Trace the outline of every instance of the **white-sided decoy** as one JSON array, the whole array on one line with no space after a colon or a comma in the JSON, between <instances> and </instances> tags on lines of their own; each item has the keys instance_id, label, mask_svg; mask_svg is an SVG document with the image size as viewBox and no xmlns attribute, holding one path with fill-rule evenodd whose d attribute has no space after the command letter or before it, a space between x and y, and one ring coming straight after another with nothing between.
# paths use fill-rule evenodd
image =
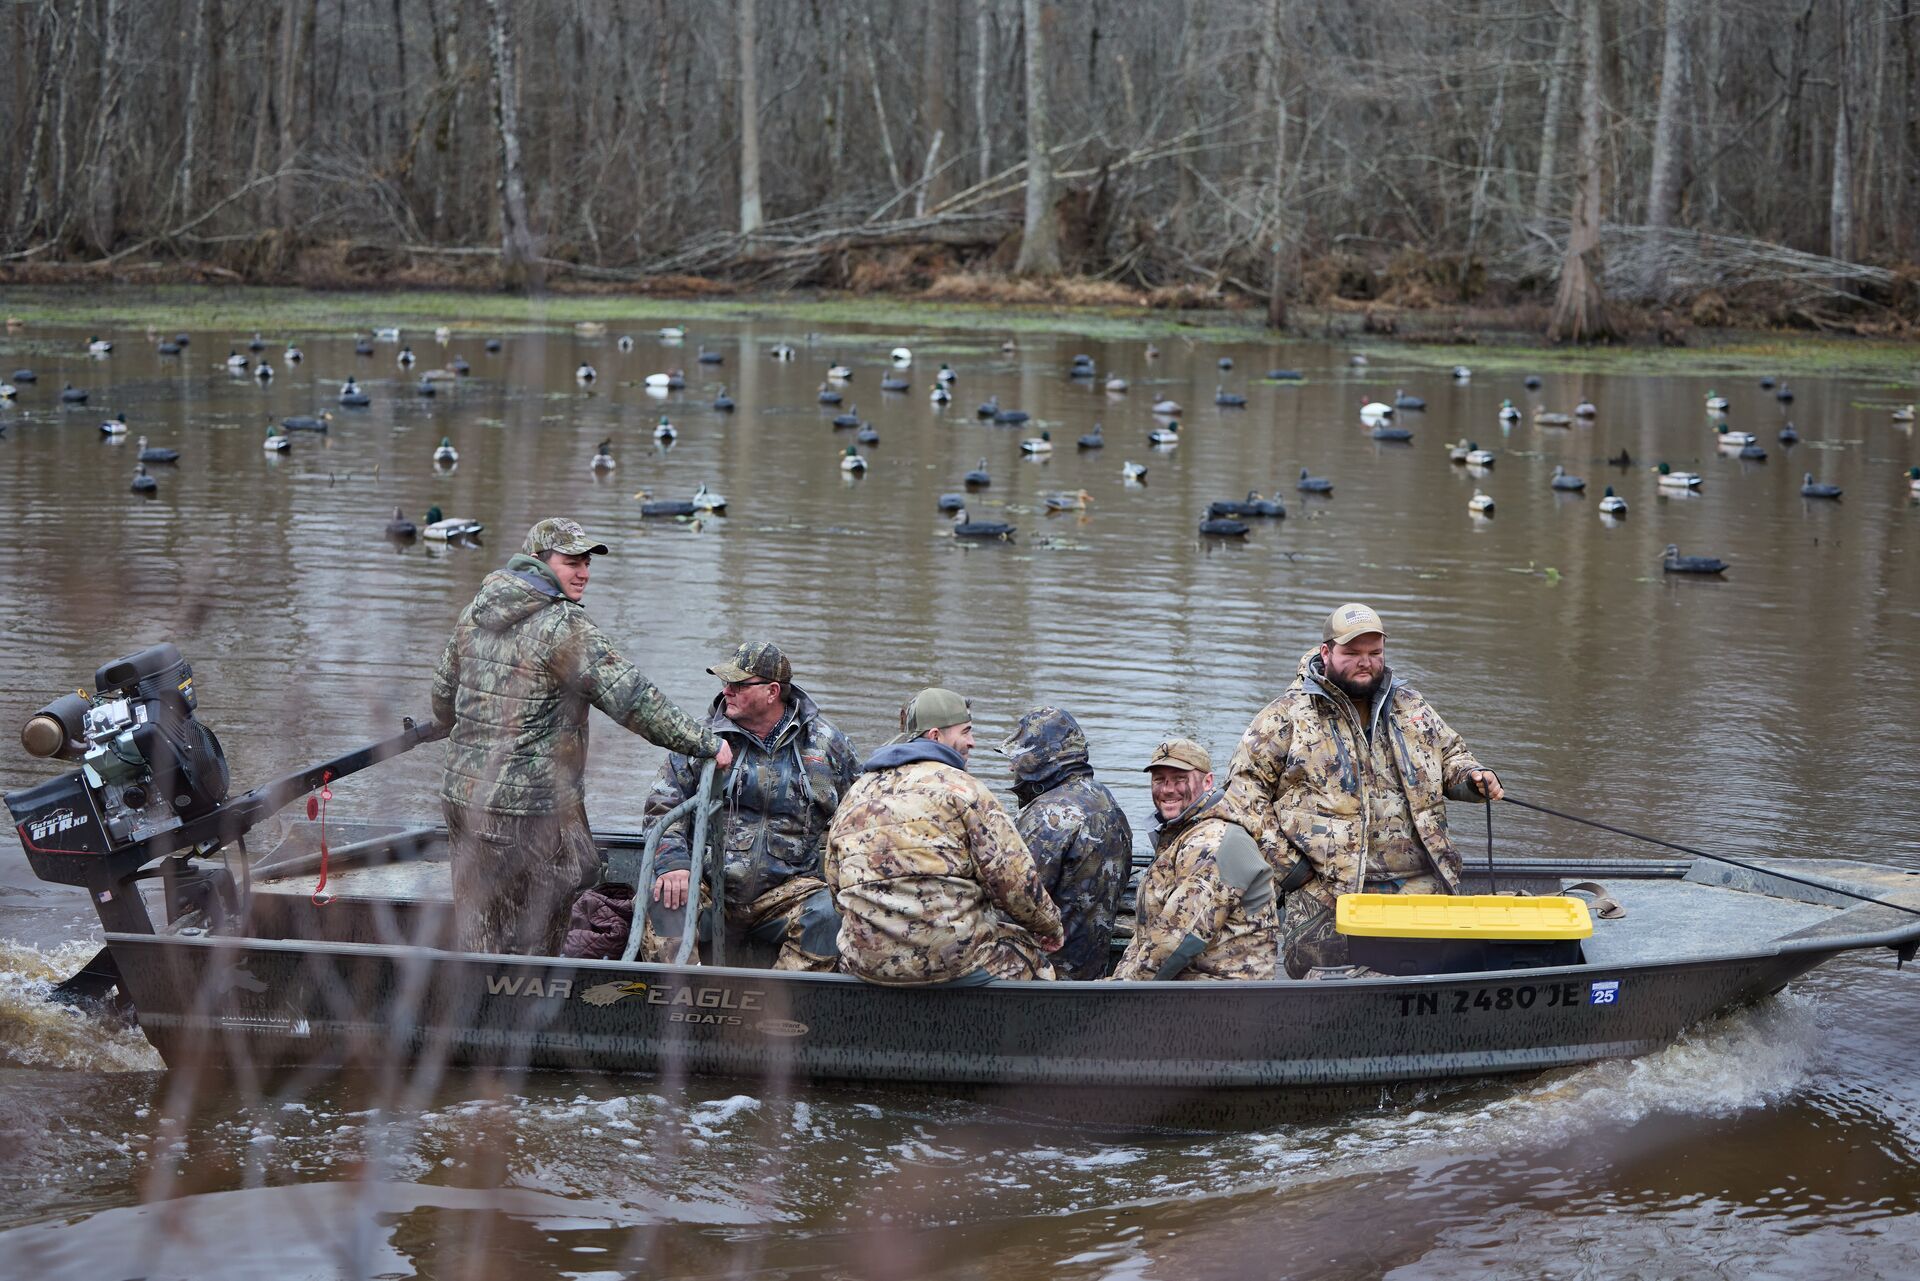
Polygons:
<instances>
[{"instance_id":1,"label":"white-sided decoy","mask_svg":"<svg viewBox=\"0 0 1920 1281\"><path fill-rule=\"evenodd\" d=\"M90 355L103 356L109 354L113 348L112 342L93 336L88 341L87 350Z\"/></svg>"},{"instance_id":2,"label":"white-sided decoy","mask_svg":"<svg viewBox=\"0 0 1920 1281\"><path fill-rule=\"evenodd\" d=\"M432 455L434 462L439 465L457 464L459 456L449 437L443 436L442 440Z\"/></svg>"},{"instance_id":3,"label":"white-sided decoy","mask_svg":"<svg viewBox=\"0 0 1920 1281\"><path fill-rule=\"evenodd\" d=\"M267 361L261 360L254 369L254 376L263 383L271 380L275 375L275 370Z\"/></svg>"},{"instance_id":4,"label":"white-sided decoy","mask_svg":"<svg viewBox=\"0 0 1920 1281\"><path fill-rule=\"evenodd\" d=\"M575 375L576 381L581 384L589 384L597 380L597 370L591 363L583 362L576 368Z\"/></svg>"},{"instance_id":5,"label":"white-sided decoy","mask_svg":"<svg viewBox=\"0 0 1920 1281\"><path fill-rule=\"evenodd\" d=\"M903 346L893 348L890 354L890 359L895 366L907 366L912 363L913 355L910 349Z\"/></svg>"},{"instance_id":6,"label":"white-sided decoy","mask_svg":"<svg viewBox=\"0 0 1920 1281\"><path fill-rule=\"evenodd\" d=\"M1723 449L1738 449L1755 443L1757 438L1751 433L1726 429L1724 426L1716 430L1716 444Z\"/></svg>"},{"instance_id":7,"label":"white-sided decoy","mask_svg":"<svg viewBox=\"0 0 1920 1281\"><path fill-rule=\"evenodd\" d=\"M716 513L723 512L729 503L724 495L713 493L704 481L696 490L691 500L696 511Z\"/></svg>"},{"instance_id":8,"label":"white-sided decoy","mask_svg":"<svg viewBox=\"0 0 1920 1281\"><path fill-rule=\"evenodd\" d=\"M120 436L127 433L128 427L122 414L115 414L100 424L100 430L103 435L110 436Z\"/></svg>"},{"instance_id":9,"label":"white-sided decoy","mask_svg":"<svg viewBox=\"0 0 1920 1281\"><path fill-rule=\"evenodd\" d=\"M1915 404L1908 404L1894 409L1891 414L1891 421L1902 423L1910 423L1915 421Z\"/></svg>"},{"instance_id":10,"label":"white-sided decoy","mask_svg":"<svg viewBox=\"0 0 1920 1281\"><path fill-rule=\"evenodd\" d=\"M628 353L634 350L635 342L631 335L627 334L621 334L616 342L617 350L623 353Z\"/></svg>"},{"instance_id":11,"label":"white-sided decoy","mask_svg":"<svg viewBox=\"0 0 1920 1281\"><path fill-rule=\"evenodd\" d=\"M1122 394L1128 391L1130 383L1124 378L1116 375L1108 378L1104 385L1104 391L1113 394Z\"/></svg>"},{"instance_id":12,"label":"white-sided decoy","mask_svg":"<svg viewBox=\"0 0 1920 1281\"><path fill-rule=\"evenodd\" d=\"M1490 513L1494 510L1494 500L1476 488L1468 504L1470 511L1483 514Z\"/></svg>"},{"instance_id":13,"label":"white-sided decoy","mask_svg":"<svg viewBox=\"0 0 1920 1281\"><path fill-rule=\"evenodd\" d=\"M1556 427L1566 427L1571 425L1572 419L1570 415L1565 413L1552 411L1540 411L1535 413L1533 421L1537 426Z\"/></svg>"},{"instance_id":14,"label":"white-sided decoy","mask_svg":"<svg viewBox=\"0 0 1920 1281\"><path fill-rule=\"evenodd\" d=\"M1480 448L1476 442L1469 442L1469 447L1464 461L1471 467L1492 467L1496 461L1496 456L1492 451Z\"/></svg>"},{"instance_id":15,"label":"white-sided decoy","mask_svg":"<svg viewBox=\"0 0 1920 1281\"><path fill-rule=\"evenodd\" d=\"M843 452L840 463L840 468L843 472L856 474L863 473L868 469L868 464L866 459L859 455L856 445L848 445Z\"/></svg>"},{"instance_id":16,"label":"white-sided decoy","mask_svg":"<svg viewBox=\"0 0 1920 1281\"><path fill-rule=\"evenodd\" d=\"M1472 372L1470 368L1463 365L1456 365L1452 371L1452 377L1458 382L1465 382L1470 380L1472 376Z\"/></svg>"},{"instance_id":17,"label":"white-sided decoy","mask_svg":"<svg viewBox=\"0 0 1920 1281\"><path fill-rule=\"evenodd\" d=\"M952 396L945 383L935 382L930 390L930 402L943 405L951 402Z\"/></svg>"},{"instance_id":18,"label":"white-sided decoy","mask_svg":"<svg viewBox=\"0 0 1920 1281\"><path fill-rule=\"evenodd\" d=\"M1023 454L1032 455L1047 455L1052 453L1053 447L1049 430L1043 429L1038 437L1032 437L1021 440L1021 448Z\"/></svg>"},{"instance_id":19,"label":"white-sided decoy","mask_svg":"<svg viewBox=\"0 0 1920 1281\"><path fill-rule=\"evenodd\" d=\"M226 367L231 371L240 372L245 372L250 364L249 357L235 350L231 350L225 362Z\"/></svg>"},{"instance_id":20,"label":"white-sided decoy","mask_svg":"<svg viewBox=\"0 0 1920 1281\"><path fill-rule=\"evenodd\" d=\"M1362 403L1359 413L1363 423L1391 417L1395 411L1393 406L1381 401L1371 401Z\"/></svg>"},{"instance_id":21,"label":"white-sided decoy","mask_svg":"<svg viewBox=\"0 0 1920 1281\"><path fill-rule=\"evenodd\" d=\"M1599 504L1599 511L1606 516L1622 516L1627 512L1628 506L1624 499L1615 494L1613 487L1608 485Z\"/></svg>"},{"instance_id":22,"label":"white-sided decoy","mask_svg":"<svg viewBox=\"0 0 1920 1281\"><path fill-rule=\"evenodd\" d=\"M828 380L843 382L850 380L853 371L843 364L835 363L828 368L827 375Z\"/></svg>"},{"instance_id":23,"label":"white-sided decoy","mask_svg":"<svg viewBox=\"0 0 1920 1281\"><path fill-rule=\"evenodd\" d=\"M772 359L780 361L791 361L795 359L795 349L790 345L782 343L773 345L769 350L769 355Z\"/></svg>"},{"instance_id":24,"label":"white-sided decoy","mask_svg":"<svg viewBox=\"0 0 1920 1281\"><path fill-rule=\"evenodd\" d=\"M380 342L399 343L401 331L398 327L377 327L374 331L374 339Z\"/></svg>"},{"instance_id":25,"label":"white-sided decoy","mask_svg":"<svg viewBox=\"0 0 1920 1281\"><path fill-rule=\"evenodd\" d=\"M946 362L942 363L935 376L936 382L947 385L952 385L958 380L955 372Z\"/></svg>"},{"instance_id":26,"label":"white-sided decoy","mask_svg":"<svg viewBox=\"0 0 1920 1281\"><path fill-rule=\"evenodd\" d=\"M1132 484L1143 482L1148 473L1148 469L1145 465L1129 460L1123 462L1122 478L1125 483Z\"/></svg>"},{"instance_id":27,"label":"white-sided decoy","mask_svg":"<svg viewBox=\"0 0 1920 1281\"><path fill-rule=\"evenodd\" d=\"M1720 413L1725 412L1729 407L1728 399L1717 394L1715 390L1709 388L1705 400L1705 407L1709 412Z\"/></svg>"},{"instance_id":28,"label":"white-sided decoy","mask_svg":"<svg viewBox=\"0 0 1920 1281\"><path fill-rule=\"evenodd\" d=\"M13 382L0 381L0 401L12 401L17 397L18 389Z\"/></svg>"},{"instance_id":29,"label":"white-sided decoy","mask_svg":"<svg viewBox=\"0 0 1920 1281\"><path fill-rule=\"evenodd\" d=\"M663 414L652 432L656 440L670 443L677 439L677 427Z\"/></svg>"},{"instance_id":30,"label":"white-sided decoy","mask_svg":"<svg viewBox=\"0 0 1920 1281\"><path fill-rule=\"evenodd\" d=\"M443 345L447 344L450 340L452 332L450 327L444 324L436 327L434 334L436 340L439 344Z\"/></svg>"},{"instance_id":31,"label":"white-sided decoy","mask_svg":"<svg viewBox=\"0 0 1920 1281\"><path fill-rule=\"evenodd\" d=\"M416 362L416 358L410 346L402 346L399 351L396 358L399 366L403 368L411 368Z\"/></svg>"},{"instance_id":32,"label":"white-sided decoy","mask_svg":"<svg viewBox=\"0 0 1920 1281\"><path fill-rule=\"evenodd\" d=\"M349 377L338 398L339 403L344 407L364 407L370 404L370 396L360 388L355 380Z\"/></svg>"},{"instance_id":33,"label":"white-sided decoy","mask_svg":"<svg viewBox=\"0 0 1920 1281\"><path fill-rule=\"evenodd\" d=\"M1597 407L1590 401L1583 401L1577 404L1573 412L1575 418L1592 418L1597 417Z\"/></svg>"},{"instance_id":34,"label":"white-sided decoy","mask_svg":"<svg viewBox=\"0 0 1920 1281\"><path fill-rule=\"evenodd\" d=\"M667 326L659 328L656 335L661 339L670 342L683 341L687 332L683 326Z\"/></svg>"},{"instance_id":35,"label":"white-sided decoy","mask_svg":"<svg viewBox=\"0 0 1920 1281\"><path fill-rule=\"evenodd\" d=\"M303 353L299 347L289 344L283 352L283 361L288 364L298 364L304 359Z\"/></svg>"},{"instance_id":36,"label":"white-sided decoy","mask_svg":"<svg viewBox=\"0 0 1920 1281\"><path fill-rule=\"evenodd\" d=\"M1498 416L1500 420L1508 423L1517 421L1522 417L1521 413L1513 404L1510 399L1504 400Z\"/></svg>"},{"instance_id":37,"label":"white-sided decoy","mask_svg":"<svg viewBox=\"0 0 1920 1281\"><path fill-rule=\"evenodd\" d=\"M1170 398L1164 398L1155 402L1151 410L1154 414L1164 416L1177 416L1183 412L1180 403Z\"/></svg>"},{"instance_id":38,"label":"white-sided decoy","mask_svg":"<svg viewBox=\"0 0 1920 1281\"><path fill-rule=\"evenodd\" d=\"M1673 470L1668 463L1663 461L1656 466L1657 486L1665 488L1682 489L1698 488L1702 482L1700 475L1692 472Z\"/></svg>"},{"instance_id":39,"label":"white-sided decoy","mask_svg":"<svg viewBox=\"0 0 1920 1281\"><path fill-rule=\"evenodd\" d=\"M596 452L590 463L590 468L593 472L600 473L609 472L616 469L617 463L611 452L612 439L608 438L600 442L596 448Z\"/></svg>"},{"instance_id":40,"label":"white-sided decoy","mask_svg":"<svg viewBox=\"0 0 1920 1281\"><path fill-rule=\"evenodd\" d=\"M270 423L267 427L263 442L263 450L270 453L278 453L285 452L290 449L291 442L290 438L277 423Z\"/></svg>"}]
</instances>

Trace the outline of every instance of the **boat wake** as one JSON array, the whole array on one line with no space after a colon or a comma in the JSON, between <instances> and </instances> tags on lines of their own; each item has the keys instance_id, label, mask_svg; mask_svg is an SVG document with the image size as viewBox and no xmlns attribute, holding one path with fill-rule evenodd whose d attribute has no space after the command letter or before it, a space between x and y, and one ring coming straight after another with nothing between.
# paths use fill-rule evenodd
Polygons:
<instances>
[{"instance_id":1,"label":"boat wake","mask_svg":"<svg viewBox=\"0 0 1920 1281\"><path fill-rule=\"evenodd\" d=\"M97 1072L153 1071L163 1068L162 1061L137 1026L103 1018L92 1012L50 999L54 987L89 961L98 947L98 943L68 942L48 951L15 942L0 942L0 1067L58 1069Z\"/></svg>"}]
</instances>

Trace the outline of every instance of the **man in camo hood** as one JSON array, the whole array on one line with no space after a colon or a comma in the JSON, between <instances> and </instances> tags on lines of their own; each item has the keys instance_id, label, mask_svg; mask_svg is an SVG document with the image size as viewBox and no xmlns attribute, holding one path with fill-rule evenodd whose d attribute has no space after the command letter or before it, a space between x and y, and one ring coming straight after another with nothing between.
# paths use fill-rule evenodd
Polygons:
<instances>
[{"instance_id":1,"label":"man in camo hood","mask_svg":"<svg viewBox=\"0 0 1920 1281\"><path fill-rule=\"evenodd\" d=\"M1102 979L1106 973L1115 918L1130 874L1133 837L1129 821L1109 789L1095 779L1085 735L1071 713L1052 707L1038 707L1024 714L998 749L1010 758L1016 797L1021 807L1015 824L1063 921L1065 943L1050 959L1060 978L1087 981Z\"/></svg>"},{"instance_id":2,"label":"man in camo hood","mask_svg":"<svg viewBox=\"0 0 1920 1281\"><path fill-rule=\"evenodd\" d=\"M581 607L593 557L609 551L573 521L555 518L534 525L520 553L488 576L457 622L433 677L432 704L436 722L449 727L441 793L449 834L457 939L461 950L556 955L563 941L568 907L575 894L598 879L599 857L583 810L588 708L595 705L623 727L671 750L731 763L731 748L674 704L618 653Z\"/></svg>"}]
</instances>

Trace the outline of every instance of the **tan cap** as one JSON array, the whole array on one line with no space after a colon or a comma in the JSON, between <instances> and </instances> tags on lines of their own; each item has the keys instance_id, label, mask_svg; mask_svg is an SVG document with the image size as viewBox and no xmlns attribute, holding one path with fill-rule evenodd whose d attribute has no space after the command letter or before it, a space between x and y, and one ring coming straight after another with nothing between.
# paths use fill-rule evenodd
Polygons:
<instances>
[{"instance_id":1,"label":"tan cap","mask_svg":"<svg viewBox=\"0 0 1920 1281\"><path fill-rule=\"evenodd\" d=\"M735 684L752 681L777 682L784 686L791 684L791 665L783 652L771 642L749 641L741 644L730 658L708 669L709 673L730 684Z\"/></svg>"},{"instance_id":2,"label":"tan cap","mask_svg":"<svg viewBox=\"0 0 1920 1281\"><path fill-rule=\"evenodd\" d=\"M917 738L930 730L943 729L972 722L972 714L968 701L953 691L937 687L930 687L917 694L907 706L904 733L907 739Z\"/></svg>"},{"instance_id":3,"label":"tan cap","mask_svg":"<svg viewBox=\"0 0 1920 1281\"><path fill-rule=\"evenodd\" d=\"M1171 738L1160 743L1144 770L1165 766L1202 772L1211 772L1211 759L1207 749L1195 740L1184 738Z\"/></svg>"},{"instance_id":4,"label":"tan cap","mask_svg":"<svg viewBox=\"0 0 1920 1281\"><path fill-rule=\"evenodd\" d=\"M1328 616L1323 627L1323 641L1332 643L1345 644L1362 635L1370 633L1386 634L1379 615L1371 607L1358 603L1348 603L1337 608Z\"/></svg>"}]
</instances>

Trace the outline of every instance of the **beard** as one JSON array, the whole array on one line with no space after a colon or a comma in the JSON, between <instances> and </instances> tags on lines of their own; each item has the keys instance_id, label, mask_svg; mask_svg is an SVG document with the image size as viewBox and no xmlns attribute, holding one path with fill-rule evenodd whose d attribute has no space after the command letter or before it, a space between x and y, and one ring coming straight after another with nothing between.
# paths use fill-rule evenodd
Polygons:
<instances>
[{"instance_id":1,"label":"beard","mask_svg":"<svg viewBox=\"0 0 1920 1281\"><path fill-rule=\"evenodd\" d=\"M1362 678L1345 677L1328 672L1328 680L1357 704L1365 704L1370 700L1379 683L1378 676L1369 676Z\"/></svg>"}]
</instances>

